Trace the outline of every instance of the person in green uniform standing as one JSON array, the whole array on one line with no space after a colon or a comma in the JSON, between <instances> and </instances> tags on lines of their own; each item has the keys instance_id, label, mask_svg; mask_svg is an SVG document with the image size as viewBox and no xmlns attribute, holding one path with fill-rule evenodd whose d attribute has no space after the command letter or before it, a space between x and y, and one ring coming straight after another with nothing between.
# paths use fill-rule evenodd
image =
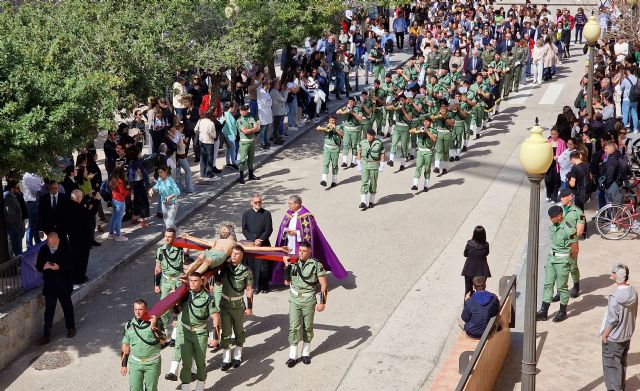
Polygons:
<instances>
[{"instance_id":1,"label":"person in green uniform standing","mask_svg":"<svg viewBox=\"0 0 640 391\"><path fill-rule=\"evenodd\" d=\"M460 160L460 155L463 143L463 139L465 130L465 122L468 115L468 112L464 110L461 104L461 100L462 94L460 90L455 90L453 103L450 101L449 109L454 121L452 136L453 153L449 158L449 162Z\"/></svg>"},{"instance_id":2,"label":"person in green uniform standing","mask_svg":"<svg viewBox=\"0 0 640 391\"><path fill-rule=\"evenodd\" d=\"M556 322L560 322L567 318L566 308L569 298L569 292L567 286L568 279L573 261L572 243L577 236L575 228L569 223L564 221L563 216L563 209L559 206L554 205L549 209L548 214L552 223L550 227L551 241L551 251L547 258L547 262L545 266L545 273L544 294L541 308L537 313L537 320L547 320L549 307L552 300L554 285L557 285L557 289L560 295L560 309L552 321Z\"/></svg>"},{"instance_id":3,"label":"person in green uniform standing","mask_svg":"<svg viewBox=\"0 0 640 391\"><path fill-rule=\"evenodd\" d=\"M436 128L438 135L435 146L435 167L432 171L439 174L442 169L442 176L447 173L446 163L449 159L449 155L452 138L451 130L455 123L453 116L455 114L449 111L449 105L447 101L443 100L440 105L440 110L438 114L432 117L434 127Z\"/></svg>"},{"instance_id":4,"label":"person in green uniform standing","mask_svg":"<svg viewBox=\"0 0 640 391\"><path fill-rule=\"evenodd\" d=\"M245 315L252 315L253 303L253 276L251 270L242 263L244 252L243 246L237 245L232 249L231 262L224 265L219 274L219 278L216 283L222 285L222 297L220 305L220 313L222 328L221 344L223 356L221 370L226 371L231 367L236 368L240 366L242 358L242 350L246 337L243 325ZM232 330L235 337L235 348L232 362L230 349ZM245 292L247 302L246 309L244 301Z\"/></svg>"},{"instance_id":5,"label":"person in green uniform standing","mask_svg":"<svg viewBox=\"0 0 640 391\"><path fill-rule=\"evenodd\" d=\"M479 103L476 101L477 97L475 93L469 89L469 84L466 80L462 82L460 90L460 105L462 109L468 113L467 117L465 119L464 140L461 152L466 152L467 150L470 137L473 134L475 115L477 115L476 107Z\"/></svg>"},{"instance_id":6,"label":"person in green uniform standing","mask_svg":"<svg viewBox=\"0 0 640 391\"><path fill-rule=\"evenodd\" d=\"M486 113L485 110L486 105L485 100L488 100L490 97L489 93L485 91L483 86L484 82L484 78L481 73L476 76L474 83L469 86L469 91L475 94L477 104L474 106L473 117L471 124L471 130L477 140L480 137L483 126Z\"/></svg>"},{"instance_id":7,"label":"person in green uniform standing","mask_svg":"<svg viewBox=\"0 0 640 391\"><path fill-rule=\"evenodd\" d=\"M360 100L357 104L363 115L363 119L360 124L361 129L360 140L366 138L366 133L372 124L373 116L374 113L373 102L369 97L369 93L366 91L362 91L360 96Z\"/></svg>"},{"instance_id":8,"label":"person in green uniform standing","mask_svg":"<svg viewBox=\"0 0 640 391\"><path fill-rule=\"evenodd\" d=\"M320 126L315 129L323 134L324 141L323 146L323 169L321 181L321 186L327 186L327 182L329 170L329 166L331 165L332 177L330 188L337 186L338 162L338 156L340 151L340 147L344 133L341 126L336 125L336 116L330 116L327 124L324 128Z\"/></svg>"},{"instance_id":9,"label":"person in green uniform standing","mask_svg":"<svg viewBox=\"0 0 640 391\"><path fill-rule=\"evenodd\" d=\"M188 278L189 288L189 292L184 299L178 306L181 313L180 320L180 326L183 332L178 334L178 339L177 343L180 347L183 366L180 372L181 387L181 391L188 391L191 380L191 371L192 359L195 357L197 372L196 391L202 391L207 377L206 364L206 359L207 339L208 335L207 328L207 319L219 312L218 308L213 297L203 289L203 280L202 275L198 272L193 272Z\"/></svg>"},{"instance_id":10,"label":"person in green uniform standing","mask_svg":"<svg viewBox=\"0 0 640 391\"><path fill-rule=\"evenodd\" d=\"M380 42L377 38L374 46L369 53L368 60L374 65L372 66L373 72L373 76L374 80L382 80L385 74L384 63L384 55L381 47Z\"/></svg>"},{"instance_id":11,"label":"person in green uniform standing","mask_svg":"<svg viewBox=\"0 0 640 391\"><path fill-rule=\"evenodd\" d=\"M385 139L391 137L391 131L395 123L394 118L394 112L387 110L386 105L392 102L395 97L396 89L392 81L392 74L388 72L385 76L384 83L381 84L381 88L385 90L385 104L383 107L383 128L387 128L386 131L383 129L383 133L378 135L384 135Z\"/></svg>"},{"instance_id":12,"label":"person in green uniform standing","mask_svg":"<svg viewBox=\"0 0 640 391\"><path fill-rule=\"evenodd\" d=\"M430 178L432 160L433 158L433 149L437 139L437 130L432 127L432 119L428 116L424 118L423 126L415 130L417 137L416 169L414 175L411 190L418 190L418 185L420 177L424 174L424 192L427 192Z\"/></svg>"},{"instance_id":13,"label":"person in green uniform standing","mask_svg":"<svg viewBox=\"0 0 640 391\"><path fill-rule=\"evenodd\" d=\"M141 320L147 311L147 304L145 300L139 299L133 303L134 317L126 323L122 343L121 368L120 372L124 376L129 375L129 391L156 391L161 368L161 349L166 341L166 335L162 332L164 325L154 316L148 321Z\"/></svg>"},{"instance_id":14,"label":"person in green uniform standing","mask_svg":"<svg viewBox=\"0 0 640 391\"><path fill-rule=\"evenodd\" d=\"M406 95L402 94L398 97L399 101L394 105L386 105L387 110L395 112L395 123L392 134L390 157L387 163L389 166L393 167L398 142L401 142L401 152L400 167L399 171L403 171L406 167L405 164L408 157L409 135L409 125L418 113L414 111L412 105L407 104L407 100Z\"/></svg>"},{"instance_id":15,"label":"person in green uniform standing","mask_svg":"<svg viewBox=\"0 0 640 391\"><path fill-rule=\"evenodd\" d=\"M259 133L260 129L259 123L253 117L249 115L249 109L247 105L243 105L240 109L241 116L237 121L237 126L239 133L239 156L238 160L239 172L239 177L236 182L243 184L245 183L244 176L244 172L245 168L248 169L249 175L249 180L259 180L260 178L254 175L255 143L254 139L256 134Z\"/></svg>"},{"instance_id":16,"label":"person in green uniform standing","mask_svg":"<svg viewBox=\"0 0 640 391\"><path fill-rule=\"evenodd\" d=\"M356 99L352 96L348 98L347 106L336 111L336 114L345 116L341 124L344 132L343 140L344 140L342 153L343 155L343 162L341 167L346 168L348 167L348 155L351 150L351 167L355 167L356 163L356 158L357 146L360 140L360 123L364 118L362 111L356 104Z\"/></svg>"},{"instance_id":17,"label":"person in green uniform standing","mask_svg":"<svg viewBox=\"0 0 640 391\"><path fill-rule=\"evenodd\" d=\"M311 243L304 241L299 244L298 251L298 261L292 265L288 256L283 257L285 268L285 283L290 287L289 306L289 334L288 339L290 346L288 359L285 364L292 369L297 363L299 342L301 332L303 342L301 360L306 365L311 364L310 351L310 344L313 338L313 324L315 312L323 312L326 306L328 290L326 272L321 262L311 257ZM320 284L320 292L316 300L316 286Z\"/></svg>"},{"instance_id":18,"label":"person in green uniform standing","mask_svg":"<svg viewBox=\"0 0 640 391\"><path fill-rule=\"evenodd\" d=\"M438 49L436 45L430 46L430 50L425 57L425 60L427 64L427 73L435 75L441 67L442 61L442 56Z\"/></svg>"},{"instance_id":19,"label":"person in green uniform standing","mask_svg":"<svg viewBox=\"0 0 640 391\"><path fill-rule=\"evenodd\" d=\"M525 49L526 41L522 40L520 41L516 41L514 46L512 48L513 57L514 61L513 67L512 76L513 91L518 92L519 90L519 84L522 74L522 70L526 60L525 60L528 54L528 46Z\"/></svg>"},{"instance_id":20,"label":"person in green uniform standing","mask_svg":"<svg viewBox=\"0 0 640 391\"><path fill-rule=\"evenodd\" d=\"M371 128L367 134L367 138L358 144L357 158L358 162L358 169L361 173L361 202L359 206L363 211L369 208L374 208L375 196L377 192L377 185L378 173L384 170L385 152L383 143L375 137L375 133Z\"/></svg>"},{"instance_id":21,"label":"person in green uniform standing","mask_svg":"<svg viewBox=\"0 0 640 391\"><path fill-rule=\"evenodd\" d=\"M375 125L375 128L378 135L384 136L384 116L385 118L384 108L387 95L387 90L382 88L380 80L375 80L373 89L371 90L370 97L372 102L373 110L372 121L371 119L372 126ZM365 130L365 138L367 132Z\"/></svg>"},{"instance_id":22,"label":"person in green uniform standing","mask_svg":"<svg viewBox=\"0 0 640 391\"><path fill-rule=\"evenodd\" d=\"M511 47L509 47L506 54L503 58L503 62L504 66L502 71L503 77L503 99L507 101L510 93L511 93L513 84L513 71L516 61Z\"/></svg>"},{"instance_id":23,"label":"person in green uniform standing","mask_svg":"<svg viewBox=\"0 0 640 391\"><path fill-rule=\"evenodd\" d=\"M172 246L176 238L176 230L173 228L166 228L164 235L164 244L157 249L155 259L156 259L154 272L155 278L155 293L159 293L161 301L183 283L178 278L183 273L184 253L184 249ZM166 327L165 334L169 336L170 313L167 312L161 316L162 324ZM174 326L168 345L173 347L175 344L177 328Z\"/></svg>"},{"instance_id":24,"label":"person in green uniform standing","mask_svg":"<svg viewBox=\"0 0 640 391\"><path fill-rule=\"evenodd\" d=\"M494 74L495 76L494 80L497 85L494 95L495 99L494 112L496 115L499 111L499 106L503 92L504 86L504 76L507 72L505 70L505 62L501 59L501 55L495 52L493 61L489 63L488 71L488 75ZM485 78L485 84L489 79L490 78Z\"/></svg>"},{"instance_id":25,"label":"person in green uniform standing","mask_svg":"<svg viewBox=\"0 0 640 391\"><path fill-rule=\"evenodd\" d=\"M489 42L482 51L481 56L481 58L483 62L483 71L487 71L488 69L489 64L494 60L494 56L496 52L492 42Z\"/></svg>"}]
</instances>

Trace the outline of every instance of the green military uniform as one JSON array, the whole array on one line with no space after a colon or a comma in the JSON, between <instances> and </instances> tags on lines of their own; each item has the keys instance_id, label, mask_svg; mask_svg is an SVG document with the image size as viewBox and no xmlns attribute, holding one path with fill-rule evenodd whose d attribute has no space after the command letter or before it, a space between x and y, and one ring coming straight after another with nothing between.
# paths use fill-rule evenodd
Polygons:
<instances>
[{"instance_id":1,"label":"green military uniform","mask_svg":"<svg viewBox=\"0 0 640 391\"><path fill-rule=\"evenodd\" d=\"M577 225L582 224L586 225L586 221L585 216L582 210L575 205L572 204L571 206L563 206L564 221L570 225L573 229L577 231ZM577 262L577 259L571 259L572 262L570 271L573 283L578 283L580 279L580 274ZM576 237L570 242L573 243L578 242L579 239L576 233Z\"/></svg>"},{"instance_id":2,"label":"green military uniform","mask_svg":"<svg viewBox=\"0 0 640 391\"><path fill-rule=\"evenodd\" d=\"M495 49L493 48L486 48L482 51L481 56L481 58L483 62L483 71L487 71L488 68L490 63L494 60L495 54Z\"/></svg>"},{"instance_id":3,"label":"green military uniform","mask_svg":"<svg viewBox=\"0 0 640 391\"><path fill-rule=\"evenodd\" d=\"M371 121L371 125L375 124L376 133L381 136L384 135L384 105L377 104L373 113ZM385 102L387 95L387 90L382 88L372 89L368 92L372 100L375 97L379 99L383 102Z\"/></svg>"},{"instance_id":4,"label":"green military uniform","mask_svg":"<svg viewBox=\"0 0 640 391\"><path fill-rule=\"evenodd\" d=\"M178 277L183 273L184 253L184 249L164 244L156 251L156 263L160 265L161 269L160 286L161 295L160 298L162 300L182 284ZM170 323L170 312L168 311L161 316L161 319L163 324L168 327Z\"/></svg>"},{"instance_id":5,"label":"green military uniform","mask_svg":"<svg viewBox=\"0 0 640 391\"><path fill-rule=\"evenodd\" d=\"M441 46L438 51L441 57L441 68L449 70L449 62L452 54L451 49L447 46Z\"/></svg>"},{"instance_id":6,"label":"green military uniform","mask_svg":"<svg viewBox=\"0 0 640 391\"><path fill-rule=\"evenodd\" d=\"M357 102L359 107L363 117L364 117L362 121L360 121L361 133L361 139L366 138L366 134L367 130L371 127L373 119L375 113L373 110L373 104L372 100L368 98L364 101ZM372 113L368 115L366 110L365 112L365 108Z\"/></svg>"},{"instance_id":7,"label":"green military uniform","mask_svg":"<svg viewBox=\"0 0 640 391\"><path fill-rule=\"evenodd\" d=\"M483 86L475 82L469 87L469 91L474 94L477 103L472 112L473 118L471 123L475 125L474 128L478 135L482 128L485 114L485 109L486 105L478 92L482 90L484 92Z\"/></svg>"},{"instance_id":8,"label":"green military uniform","mask_svg":"<svg viewBox=\"0 0 640 391\"><path fill-rule=\"evenodd\" d=\"M467 102L461 101L460 104L461 108L467 113L467 117L465 118L464 137L464 147L466 147L471 134L473 134L472 126L472 122L477 112L476 106L479 104L476 101L476 94L472 91L468 90L465 95ZM475 103L475 106L472 106L470 102Z\"/></svg>"},{"instance_id":9,"label":"green military uniform","mask_svg":"<svg viewBox=\"0 0 640 391\"><path fill-rule=\"evenodd\" d=\"M373 57L372 64L373 74L374 80L378 80L382 82L385 76L384 61L384 55L381 48L377 48L373 47L369 53L369 56Z\"/></svg>"},{"instance_id":10,"label":"green military uniform","mask_svg":"<svg viewBox=\"0 0 640 391\"><path fill-rule=\"evenodd\" d=\"M391 81L391 86L392 86L394 90L404 90L407 84L406 80L401 76L397 74L394 74Z\"/></svg>"},{"instance_id":11,"label":"green military uniform","mask_svg":"<svg viewBox=\"0 0 640 391\"><path fill-rule=\"evenodd\" d=\"M345 114L345 117L341 124L344 133L342 155L343 153L343 162L347 163L349 151L352 153L352 162L355 162L358 142L360 141L360 131L361 133L360 123L353 114L356 114L360 116L364 115L360 107L354 106L351 110Z\"/></svg>"},{"instance_id":12,"label":"green military uniform","mask_svg":"<svg viewBox=\"0 0 640 391\"><path fill-rule=\"evenodd\" d=\"M177 343L180 347L183 366L180 372L180 379L183 385L191 382L191 369L193 357L195 358L197 373L197 379L205 382L207 375L205 358L206 354L208 333L207 332L207 320L214 313L219 312L219 308L216 306L215 299L203 290L198 292L190 291L183 301L181 306L183 306L180 318L182 333L178 333L178 338Z\"/></svg>"},{"instance_id":13,"label":"green military uniform","mask_svg":"<svg viewBox=\"0 0 640 391\"><path fill-rule=\"evenodd\" d=\"M254 169L255 149L255 145L254 141L255 133L248 134L248 135L241 131L239 131L239 135L240 139L238 163L239 171L244 172L246 167L251 173ZM238 129L250 129L254 127L256 123L255 119L249 115L241 116L237 121L237 125Z\"/></svg>"},{"instance_id":14,"label":"green military uniform","mask_svg":"<svg viewBox=\"0 0 640 391\"><path fill-rule=\"evenodd\" d=\"M300 340L300 333L302 330L302 339L304 343L311 343L314 334L313 329L313 324L316 302L315 294L316 286L319 282L319 277L323 277L326 273L322 263L312 257L305 261L301 261L290 265L290 272L291 280L289 285L290 289L289 304L289 333L288 340L291 345L297 345Z\"/></svg>"},{"instance_id":15,"label":"green military uniform","mask_svg":"<svg viewBox=\"0 0 640 391\"><path fill-rule=\"evenodd\" d=\"M134 317L125 325L122 343L130 346L130 353L128 361L129 385L131 391L153 391L157 390L158 379L161 371L161 347L160 340L153 332L150 323ZM162 330L164 326L161 320L158 320L156 326L163 338Z\"/></svg>"},{"instance_id":16,"label":"green military uniform","mask_svg":"<svg viewBox=\"0 0 640 391\"><path fill-rule=\"evenodd\" d=\"M418 72L414 66L406 66L404 67L403 68L403 73L408 77L410 81L416 81L418 78Z\"/></svg>"},{"instance_id":17,"label":"green military uniform","mask_svg":"<svg viewBox=\"0 0 640 391\"><path fill-rule=\"evenodd\" d=\"M387 133L391 133L390 132L392 128L395 123L394 118L394 114L392 110L387 110L386 107L383 107L383 128L387 125ZM395 88L391 80L388 84L386 81L381 83L381 87L386 91L385 102L387 104L393 100ZM377 135L384 135L384 130L380 128L380 131L377 128Z\"/></svg>"},{"instance_id":18,"label":"green military uniform","mask_svg":"<svg viewBox=\"0 0 640 391\"><path fill-rule=\"evenodd\" d=\"M517 45L512 48L512 50L514 61L512 74L513 91L518 92L519 90L519 82L521 77L526 55L528 54L524 50L529 50Z\"/></svg>"},{"instance_id":19,"label":"green military uniform","mask_svg":"<svg viewBox=\"0 0 640 391\"><path fill-rule=\"evenodd\" d=\"M397 150L397 145L400 141L401 147L402 158L400 162L401 166L404 166L405 162L408 157L409 137L409 131L411 122L419 117L418 113L412 106L405 103L403 107L407 113L412 119L410 120L406 118L403 111L399 105L395 112L395 123L392 134L390 155L389 162L393 161Z\"/></svg>"},{"instance_id":20,"label":"green military uniform","mask_svg":"<svg viewBox=\"0 0 640 391\"><path fill-rule=\"evenodd\" d=\"M504 57L503 61L504 65L503 70L508 72L502 75L503 83L503 96L508 99L508 95L511 93L513 84L513 72L515 65L515 59L512 53L508 53Z\"/></svg>"},{"instance_id":21,"label":"green military uniform","mask_svg":"<svg viewBox=\"0 0 640 391\"><path fill-rule=\"evenodd\" d=\"M573 262L570 255L570 251L571 243L576 239L576 230L570 223L563 221L558 224L553 224L550 226L551 240L551 252L547 258L547 262L545 266L545 277L543 302L548 303L552 302L554 283L560 296L560 303L566 305L569 300L569 292L567 286L568 279L571 267Z\"/></svg>"},{"instance_id":22,"label":"green military uniform","mask_svg":"<svg viewBox=\"0 0 640 391\"><path fill-rule=\"evenodd\" d=\"M336 181L338 170L338 158L340 150L340 147L342 140L340 136L335 129L328 129L324 132L323 157L323 179L329 172L329 168L330 164L333 177L332 182ZM337 125L337 129L344 132L344 128L343 125Z\"/></svg>"},{"instance_id":23,"label":"green military uniform","mask_svg":"<svg viewBox=\"0 0 640 391\"><path fill-rule=\"evenodd\" d=\"M426 132L421 131L417 135L417 144L416 167L413 183L416 187L421 176L424 175L425 180L424 184L424 188L427 188L429 182L433 157L433 149L435 144L429 137ZM430 127L429 131L437 137L437 131L434 127Z\"/></svg>"},{"instance_id":24,"label":"green military uniform","mask_svg":"<svg viewBox=\"0 0 640 391\"><path fill-rule=\"evenodd\" d=\"M451 129L447 125L445 121L448 118L452 118L452 113L448 111L444 118L438 115L433 118L433 125L437 130L437 139L435 145L435 155L436 167L439 171L441 163L449 160L449 155L452 138Z\"/></svg>"},{"instance_id":25,"label":"green military uniform","mask_svg":"<svg viewBox=\"0 0 640 391\"><path fill-rule=\"evenodd\" d=\"M410 129L419 128L423 122L423 121L426 116L425 112L427 111L426 106L424 103L426 97L415 97L412 99L414 103L420 110L416 110L414 106L409 104L411 108L413 118L411 122L409 123ZM409 158L415 157L414 153L417 146L417 134L411 132L409 135L410 145Z\"/></svg>"},{"instance_id":26,"label":"green military uniform","mask_svg":"<svg viewBox=\"0 0 640 391\"><path fill-rule=\"evenodd\" d=\"M454 123L452 134L452 146L454 150L454 155L452 158L459 158L461 149L463 144L463 138L465 130L465 118L458 111L450 113L455 122ZM451 158L449 159L451 162Z\"/></svg>"},{"instance_id":27,"label":"green military uniform","mask_svg":"<svg viewBox=\"0 0 640 391\"><path fill-rule=\"evenodd\" d=\"M497 61L493 60L489 65L489 67L493 68L496 74L500 75L499 76L497 91L496 96L495 94L496 104L498 104L502 96L502 92L504 87L504 75L502 73L505 67L505 63L501 60ZM491 84L490 83L489 77L486 77L483 82L487 85Z\"/></svg>"},{"instance_id":28,"label":"green military uniform","mask_svg":"<svg viewBox=\"0 0 640 391\"><path fill-rule=\"evenodd\" d=\"M371 194L373 197L377 192L377 180L380 167L380 162L381 158L384 153L384 145L380 140L374 139L371 143L367 139L359 141L358 148L361 158L361 199L365 198L367 194Z\"/></svg>"},{"instance_id":29,"label":"green military uniform","mask_svg":"<svg viewBox=\"0 0 640 391\"><path fill-rule=\"evenodd\" d=\"M246 338L243 326L245 306L243 298L246 287L253 285L253 276L251 271L247 266L240 264L234 268L232 264L226 264L223 269L221 274L222 284L222 297L220 305L220 313L222 333L221 342L221 349L230 349L232 330L235 337L235 346L242 347Z\"/></svg>"},{"instance_id":30,"label":"green military uniform","mask_svg":"<svg viewBox=\"0 0 640 391\"><path fill-rule=\"evenodd\" d=\"M430 51L425 57L425 61L427 65L427 69L432 71L432 73L436 72L440 69L442 62L442 57L441 53L435 50Z\"/></svg>"},{"instance_id":31,"label":"green military uniform","mask_svg":"<svg viewBox=\"0 0 640 391\"><path fill-rule=\"evenodd\" d=\"M459 86L463 79L463 74L458 71L452 71L450 74L452 82L452 83L454 86L454 88L458 86Z\"/></svg>"}]
</instances>

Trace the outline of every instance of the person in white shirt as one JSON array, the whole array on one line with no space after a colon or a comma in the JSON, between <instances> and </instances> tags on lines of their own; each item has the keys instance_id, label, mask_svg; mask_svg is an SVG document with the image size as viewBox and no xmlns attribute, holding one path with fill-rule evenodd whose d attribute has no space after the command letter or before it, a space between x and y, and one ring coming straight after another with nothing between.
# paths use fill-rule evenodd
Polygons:
<instances>
[{"instance_id":1,"label":"person in white shirt","mask_svg":"<svg viewBox=\"0 0 640 391\"><path fill-rule=\"evenodd\" d=\"M220 172L215 166L215 159L214 150L217 134L214 119L214 111L210 109L205 112L204 117L199 120L195 128L196 133L199 133L199 140L201 145L200 176L203 178L212 178L214 173Z\"/></svg>"},{"instance_id":2,"label":"person in white shirt","mask_svg":"<svg viewBox=\"0 0 640 391\"><path fill-rule=\"evenodd\" d=\"M169 157L167 164L172 167L172 173L174 174L175 180L179 187L186 193L191 193L195 192L192 182L192 174L188 160L187 160L185 139L183 133L184 125L179 124L169 130L169 135L177 147L176 152L176 163ZM181 179L184 175L184 185L181 184Z\"/></svg>"},{"instance_id":3,"label":"person in white shirt","mask_svg":"<svg viewBox=\"0 0 640 391\"><path fill-rule=\"evenodd\" d=\"M259 140L263 149L270 149L268 131L272 124L273 120L272 109L272 99L269 91L270 87L270 83L268 80L264 79L262 83L262 87L258 90L257 98L258 102L258 114L260 126Z\"/></svg>"},{"instance_id":4,"label":"person in white shirt","mask_svg":"<svg viewBox=\"0 0 640 391\"><path fill-rule=\"evenodd\" d=\"M44 182L42 178L34 174L28 173L24 173L22 180L22 189L23 197L27 207L28 219L28 229L26 233L26 240L27 248L30 248L39 243L41 240L38 234L38 225L37 221L38 213L38 200L39 192L43 190Z\"/></svg>"},{"instance_id":5,"label":"person in white shirt","mask_svg":"<svg viewBox=\"0 0 640 391\"><path fill-rule=\"evenodd\" d=\"M174 81L172 88L173 96L172 104L175 110L175 114L181 119L186 113L186 107L182 100L188 94L187 90L185 86L185 79L182 77L178 77L175 83Z\"/></svg>"}]
</instances>

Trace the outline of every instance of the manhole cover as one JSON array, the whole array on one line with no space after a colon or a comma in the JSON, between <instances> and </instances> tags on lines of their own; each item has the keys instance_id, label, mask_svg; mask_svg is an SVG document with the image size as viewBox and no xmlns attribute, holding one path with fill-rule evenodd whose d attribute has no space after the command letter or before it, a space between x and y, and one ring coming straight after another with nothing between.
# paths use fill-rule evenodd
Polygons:
<instances>
[{"instance_id":1,"label":"manhole cover","mask_svg":"<svg viewBox=\"0 0 640 391\"><path fill-rule=\"evenodd\" d=\"M51 370L61 368L66 366L71 363L71 357L67 353L63 352L46 352L39 357L33 362L32 367L37 370Z\"/></svg>"}]
</instances>

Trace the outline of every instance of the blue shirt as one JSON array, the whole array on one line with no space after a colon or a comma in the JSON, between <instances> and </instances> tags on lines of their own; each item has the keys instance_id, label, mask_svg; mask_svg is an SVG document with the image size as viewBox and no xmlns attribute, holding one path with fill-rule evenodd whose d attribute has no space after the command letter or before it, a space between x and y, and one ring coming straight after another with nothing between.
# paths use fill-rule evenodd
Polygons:
<instances>
[{"instance_id":1,"label":"blue shirt","mask_svg":"<svg viewBox=\"0 0 640 391\"><path fill-rule=\"evenodd\" d=\"M177 202L177 198L180 194L180 191L176 183L172 177L167 177L166 181L160 178L159 178L153 188L153 190L159 193L162 201L170 204L174 204ZM176 196L169 201L165 199L171 195L175 195Z\"/></svg>"},{"instance_id":2,"label":"blue shirt","mask_svg":"<svg viewBox=\"0 0 640 391\"><path fill-rule=\"evenodd\" d=\"M405 32L407 29L407 23L403 16L399 18L394 19L393 24L393 28L394 32Z\"/></svg>"}]
</instances>

